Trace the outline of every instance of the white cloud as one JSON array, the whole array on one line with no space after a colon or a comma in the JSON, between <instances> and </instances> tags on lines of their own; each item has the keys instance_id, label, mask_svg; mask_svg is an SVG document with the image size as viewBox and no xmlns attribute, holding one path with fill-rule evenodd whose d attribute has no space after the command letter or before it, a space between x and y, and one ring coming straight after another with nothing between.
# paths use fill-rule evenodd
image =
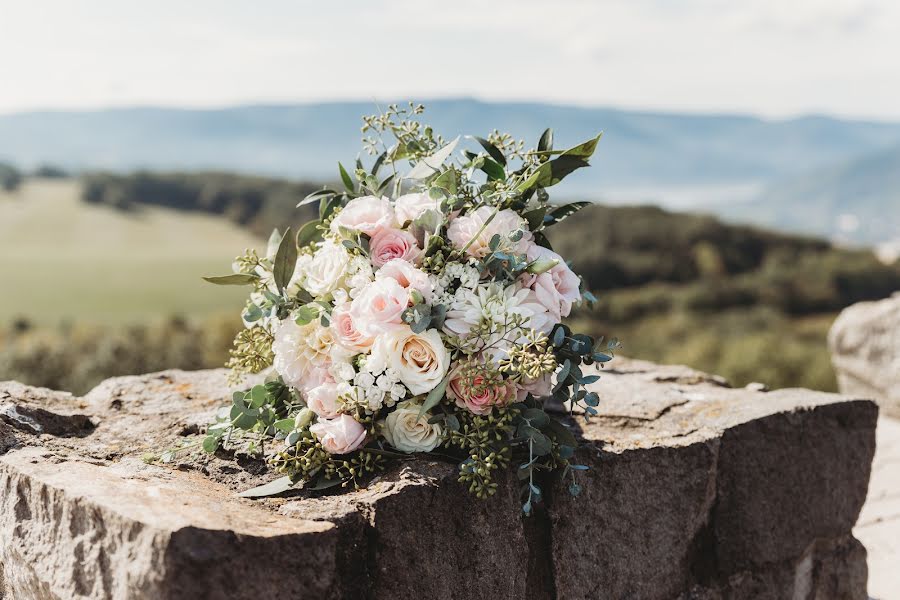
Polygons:
<instances>
[{"instance_id":1,"label":"white cloud","mask_svg":"<svg viewBox=\"0 0 900 600\"><path fill-rule=\"evenodd\" d=\"M94 0L66 3L43 0L0 0L0 53L4 64L0 112L37 108L153 104L200 106L342 98L377 98L470 95L494 99L532 99L571 103L701 111L742 111L781 116L816 111L865 117L900 118L900 4L890 0L745 0L741 2L718 0L491 0L358 0L327 3L274 0L253 3L221 0L133 2Z\"/></svg>"}]
</instances>

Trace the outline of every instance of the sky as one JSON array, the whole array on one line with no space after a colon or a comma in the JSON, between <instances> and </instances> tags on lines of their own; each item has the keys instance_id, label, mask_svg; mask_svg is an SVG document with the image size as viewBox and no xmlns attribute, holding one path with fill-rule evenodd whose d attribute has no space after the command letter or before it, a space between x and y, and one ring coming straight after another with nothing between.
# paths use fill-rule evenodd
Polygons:
<instances>
[{"instance_id":1,"label":"sky","mask_svg":"<svg viewBox=\"0 0 900 600\"><path fill-rule=\"evenodd\" d=\"M347 99L383 100L470 96L487 100L532 100L581 105L696 112L739 112L779 118L814 113L869 119L900 119L900 3L896 0L339 0L310 2L303 0L78 0L0 0L0 113L52 108L62 109L144 105L202 107Z\"/></svg>"}]
</instances>

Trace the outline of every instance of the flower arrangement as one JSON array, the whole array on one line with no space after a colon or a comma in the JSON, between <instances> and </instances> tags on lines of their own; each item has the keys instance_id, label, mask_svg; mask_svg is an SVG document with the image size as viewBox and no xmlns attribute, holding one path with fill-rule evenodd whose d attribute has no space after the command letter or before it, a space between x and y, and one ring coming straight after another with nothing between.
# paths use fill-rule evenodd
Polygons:
<instances>
[{"instance_id":1,"label":"flower arrangement","mask_svg":"<svg viewBox=\"0 0 900 600\"><path fill-rule=\"evenodd\" d=\"M480 150L455 152L460 138L447 142L417 120L424 107L412 104L363 118L364 145L374 160L368 169L358 158L353 175L338 163L344 190L321 189L298 204L318 203L319 218L294 232L273 232L265 258L250 250L235 260L232 275L204 278L220 285L250 285L253 290L242 316L246 327L237 337L229 364L235 377L269 369L268 382L234 394L231 406L222 410L201 444L209 453L244 436L284 476L243 494L252 498L277 493L301 482L308 489L361 485L388 460L425 452L459 461L459 478L479 498L496 492L495 472L516 460L526 515L542 495L534 476L540 471L558 470L570 481L569 492L579 493L574 473L586 467L572 463L578 441L568 427L543 407L550 400L571 411L580 406L586 418L595 413L600 398L585 387L599 377L580 368L610 361L618 342L597 341L560 323L577 303L595 301L581 280L551 248L544 231L587 204L553 205L546 190L589 162L600 136L566 150L554 150L552 130L545 131L534 149L496 131L486 138L473 138Z\"/></svg>"}]
</instances>

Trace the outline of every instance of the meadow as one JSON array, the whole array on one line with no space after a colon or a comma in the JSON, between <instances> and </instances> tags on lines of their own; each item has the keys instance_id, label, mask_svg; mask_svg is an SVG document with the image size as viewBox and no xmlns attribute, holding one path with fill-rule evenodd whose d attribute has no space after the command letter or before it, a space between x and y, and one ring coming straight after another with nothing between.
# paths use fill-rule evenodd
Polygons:
<instances>
[{"instance_id":1,"label":"meadow","mask_svg":"<svg viewBox=\"0 0 900 600\"><path fill-rule=\"evenodd\" d=\"M0 324L23 319L45 328L65 322L104 324L136 323L173 315L197 318L219 311L237 312L242 305L243 290L208 285L200 276L230 272L230 260L244 248L261 246L260 239L227 220L197 212L180 212L154 207L138 207L125 212L81 202L81 183L73 179L29 179L14 192L0 192L0 283Z\"/></svg>"}]
</instances>

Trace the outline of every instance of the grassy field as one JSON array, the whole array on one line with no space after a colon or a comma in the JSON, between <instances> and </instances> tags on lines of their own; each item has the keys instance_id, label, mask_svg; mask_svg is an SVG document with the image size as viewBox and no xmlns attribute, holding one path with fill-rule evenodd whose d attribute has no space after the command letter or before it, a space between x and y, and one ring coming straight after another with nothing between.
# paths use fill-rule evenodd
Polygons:
<instances>
[{"instance_id":1,"label":"grassy field","mask_svg":"<svg viewBox=\"0 0 900 600\"><path fill-rule=\"evenodd\" d=\"M107 207L88 205L79 200L80 184L74 180L29 180L14 194L0 192L0 283L0 323L22 317L40 325L70 321L108 323L140 322L169 315L202 316L219 311L237 313L245 296L245 289L216 287L201 281L201 275L228 273L231 259L245 247L258 247L261 241L224 219L197 213L185 213L150 207L128 214Z\"/></svg>"}]
</instances>

